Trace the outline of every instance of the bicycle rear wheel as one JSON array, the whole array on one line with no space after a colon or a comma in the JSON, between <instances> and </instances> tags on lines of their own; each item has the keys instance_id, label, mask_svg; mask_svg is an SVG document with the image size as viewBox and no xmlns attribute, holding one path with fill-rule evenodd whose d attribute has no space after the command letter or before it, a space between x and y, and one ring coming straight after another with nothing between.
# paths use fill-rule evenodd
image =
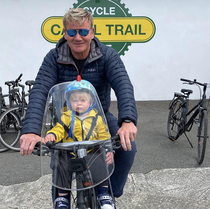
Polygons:
<instances>
[{"instance_id":1,"label":"bicycle rear wheel","mask_svg":"<svg viewBox=\"0 0 210 209\"><path fill-rule=\"evenodd\" d=\"M21 133L21 129L22 129L20 120L18 115L17 112L19 108L17 107L15 108L13 108L9 109L2 114L0 118L0 126L3 126L4 128L0 135L0 141L3 145L9 149L16 151L20 151L20 148L19 143L16 147L15 145L18 143Z\"/></svg>"},{"instance_id":2,"label":"bicycle rear wheel","mask_svg":"<svg viewBox=\"0 0 210 209\"><path fill-rule=\"evenodd\" d=\"M168 138L173 141L177 139L179 137L180 133L180 129L182 128L183 114L184 99L180 97L176 99L175 99L172 104L170 108L167 124Z\"/></svg>"},{"instance_id":3,"label":"bicycle rear wheel","mask_svg":"<svg viewBox=\"0 0 210 209\"><path fill-rule=\"evenodd\" d=\"M198 136L197 134L198 140L198 163L201 164L202 164L202 163L204 159L206 147L206 145L208 134L208 121L207 110L203 110L200 114L199 116L198 129Z\"/></svg>"}]
</instances>

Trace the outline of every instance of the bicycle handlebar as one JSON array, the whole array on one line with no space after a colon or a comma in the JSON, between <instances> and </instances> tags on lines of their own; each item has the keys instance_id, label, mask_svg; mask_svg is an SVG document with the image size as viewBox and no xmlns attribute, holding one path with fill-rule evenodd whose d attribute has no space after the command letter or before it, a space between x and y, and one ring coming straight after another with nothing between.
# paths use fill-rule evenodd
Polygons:
<instances>
[{"instance_id":1,"label":"bicycle handlebar","mask_svg":"<svg viewBox=\"0 0 210 209\"><path fill-rule=\"evenodd\" d=\"M15 80L15 84L18 85L21 80L21 78L23 74L21 73L17 79Z\"/></svg>"},{"instance_id":2,"label":"bicycle handlebar","mask_svg":"<svg viewBox=\"0 0 210 209\"><path fill-rule=\"evenodd\" d=\"M76 150L74 149L82 148L91 149L100 145L104 144L103 146L106 148L110 148L109 145L106 145L103 140L92 140L90 141L83 141L73 142L59 143L55 143L50 141L45 144L40 142L37 143L34 148L33 152L32 152L34 155L43 156L47 155L50 151L51 149L54 150L68 150L69 152L73 152ZM118 135L111 137L112 148L115 149L121 148L120 147L120 139L119 135Z\"/></svg>"},{"instance_id":3,"label":"bicycle handlebar","mask_svg":"<svg viewBox=\"0 0 210 209\"><path fill-rule=\"evenodd\" d=\"M23 91L25 87L23 84L20 84L21 80L22 75L23 76L22 72L17 79L13 81L7 81L6 80L5 85L8 85L10 90L10 86L14 87L13 88L17 87L21 87ZM30 92L32 87L30 86L33 86L35 81L33 80L28 80L24 83L29 86L29 92Z\"/></svg>"},{"instance_id":4,"label":"bicycle handlebar","mask_svg":"<svg viewBox=\"0 0 210 209\"><path fill-rule=\"evenodd\" d=\"M21 78L23 74L21 73L18 78L14 81L7 81L6 80L5 85L16 87L21 86L22 88L22 85L18 82L21 82Z\"/></svg>"},{"instance_id":5,"label":"bicycle handlebar","mask_svg":"<svg viewBox=\"0 0 210 209\"><path fill-rule=\"evenodd\" d=\"M181 78L180 80L186 82L190 84L190 85L197 84L201 86L207 86L207 83L201 83L196 81L196 79L193 80L193 81L186 79Z\"/></svg>"}]
</instances>

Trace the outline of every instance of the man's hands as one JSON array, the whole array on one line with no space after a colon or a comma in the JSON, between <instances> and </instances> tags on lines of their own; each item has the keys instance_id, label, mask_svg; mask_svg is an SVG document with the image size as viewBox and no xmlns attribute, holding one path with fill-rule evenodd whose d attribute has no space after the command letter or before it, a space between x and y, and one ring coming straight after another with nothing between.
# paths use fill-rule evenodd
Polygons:
<instances>
[{"instance_id":1,"label":"man's hands","mask_svg":"<svg viewBox=\"0 0 210 209\"><path fill-rule=\"evenodd\" d=\"M121 127L116 134L120 136L120 141L121 145L125 151L131 151L132 147L131 146L131 142L134 141L135 138L137 133L137 128L134 124L133 122L127 123L123 122ZM41 141L41 137L35 134L25 134L20 137L20 145L21 145L20 149L20 153L22 156L26 155L31 154L36 144L37 143ZM45 141L54 141L54 139L50 138L52 139L48 139ZM112 161L108 160L110 164L110 162Z\"/></svg>"},{"instance_id":2,"label":"man's hands","mask_svg":"<svg viewBox=\"0 0 210 209\"><path fill-rule=\"evenodd\" d=\"M20 153L22 156L26 155L31 154L36 144L37 143L41 141L41 137L35 134L25 134L21 136L20 139Z\"/></svg>"},{"instance_id":3,"label":"man's hands","mask_svg":"<svg viewBox=\"0 0 210 209\"><path fill-rule=\"evenodd\" d=\"M134 124L133 122L127 123L123 122L121 128L118 130L117 135L121 136L120 137L120 141L121 145L125 151L131 151L132 147L131 146L131 142L134 141L135 138L137 133L137 128Z\"/></svg>"}]
</instances>

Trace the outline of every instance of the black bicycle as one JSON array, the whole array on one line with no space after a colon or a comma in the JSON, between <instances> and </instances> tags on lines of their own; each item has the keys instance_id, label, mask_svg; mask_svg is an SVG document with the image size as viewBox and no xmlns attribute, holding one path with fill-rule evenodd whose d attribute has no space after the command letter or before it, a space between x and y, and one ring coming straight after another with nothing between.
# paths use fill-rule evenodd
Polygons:
<instances>
[{"instance_id":1,"label":"black bicycle","mask_svg":"<svg viewBox=\"0 0 210 209\"><path fill-rule=\"evenodd\" d=\"M181 93L174 93L174 99L170 102L169 107L169 113L167 125L168 135L169 139L173 141L176 140L183 134L184 134L193 149L193 146L190 140L186 134L186 132L190 132L194 124L198 125L197 135L198 141L198 153L197 160L199 164L202 164L205 154L206 146L208 135L208 111L206 103L206 91L208 84L204 83L197 82L195 78L193 81L187 79L179 79L185 83L183 84L196 85L199 87L201 97L197 104L191 108L189 108L189 95L194 92L190 89L181 89ZM201 87L203 87L203 92L201 96Z\"/></svg>"},{"instance_id":2,"label":"black bicycle","mask_svg":"<svg viewBox=\"0 0 210 209\"><path fill-rule=\"evenodd\" d=\"M12 81L6 81L5 84L6 85L8 86L8 94L3 94L2 91L2 87L0 87L0 112L1 114L7 110L7 109L12 107L17 106L20 100L19 86L19 82L21 82L21 78L23 74L20 74L18 78L16 80ZM9 102L9 104L6 104L5 98L8 98Z\"/></svg>"},{"instance_id":3,"label":"black bicycle","mask_svg":"<svg viewBox=\"0 0 210 209\"><path fill-rule=\"evenodd\" d=\"M2 89L0 86L0 111L1 115L8 110L8 109L18 105L18 101L20 101L20 96L19 89L18 85L21 80L21 78L23 74L21 73L17 79L12 81L6 81L5 84L6 85L8 86L8 94L4 94L2 93ZM14 119L14 114L10 113L12 114L8 114L6 118L5 116L4 119L0 124L0 128L1 134L5 134L7 131L7 130ZM9 148L1 144L0 151L1 152L7 151ZM15 145L17 142L17 140L10 140L7 142L11 145L9 146L15 146ZM6 99L7 97L9 102L7 105L6 101Z\"/></svg>"},{"instance_id":4,"label":"black bicycle","mask_svg":"<svg viewBox=\"0 0 210 209\"><path fill-rule=\"evenodd\" d=\"M7 151L5 150L11 149L15 151L19 151L20 150L19 146L15 146L19 140L21 133L23 122L27 108L27 103L26 99L29 95L31 91L34 82L33 80L29 80L24 83L29 87L28 93L25 93L25 86L19 82L21 82L22 73L15 81L8 81L4 83L9 86L9 94L4 95L0 94L1 104L0 128L1 132L0 133L0 141L5 147L0 149L0 152ZM6 105L5 102L4 98L8 96L9 98L9 105ZM20 94L19 90L19 86L22 90Z\"/></svg>"},{"instance_id":5,"label":"black bicycle","mask_svg":"<svg viewBox=\"0 0 210 209\"><path fill-rule=\"evenodd\" d=\"M52 184L54 185L54 195L53 199L55 200L54 204L54 208L57 208L56 201L57 196L56 188L64 188L70 191L70 209L76 208L81 209L97 209L101 208L97 199L97 192L96 187L99 183L99 181L94 182L91 171L91 167L96 166L96 160L100 158L102 159L101 164L100 163L96 169L103 170L103 168L109 169L105 172L106 174L103 178L110 176L112 172L113 166L109 167L106 166L105 155L108 150L114 150L120 148L120 137L117 135L108 140L104 141L103 140L81 141L62 143L57 143L49 142L45 145L38 142L34 149L33 154L40 156L51 156L51 167L53 170ZM72 153L75 157L71 159L66 160L67 153ZM111 195L114 203L114 199L110 179L109 181L109 186ZM90 156L89 159L85 157ZM105 179L101 179L101 181Z\"/></svg>"}]
</instances>

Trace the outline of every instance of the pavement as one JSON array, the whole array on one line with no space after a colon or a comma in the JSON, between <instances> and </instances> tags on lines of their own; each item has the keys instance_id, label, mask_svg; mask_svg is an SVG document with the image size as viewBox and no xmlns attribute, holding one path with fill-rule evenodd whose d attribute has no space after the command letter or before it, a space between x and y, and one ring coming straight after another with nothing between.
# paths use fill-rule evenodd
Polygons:
<instances>
[{"instance_id":1,"label":"pavement","mask_svg":"<svg viewBox=\"0 0 210 209\"><path fill-rule=\"evenodd\" d=\"M210 208L210 156L209 149L210 143L207 142L207 146L205 158L203 164L199 166L196 160L197 147L196 146L196 129L191 131L188 135L195 148L191 148L184 136L180 137L177 141L173 142L167 138L167 126L168 107L169 101L142 101L137 103L138 117L138 132L136 140L137 148L137 152L134 164L131 170L125 187L123 196L117 199L117 209L131 208L154 209L158 208L165 209L183 209L187 208L192 209L196 208L206 209ZM40 159L36 156L31 155L23 157L17 152L9 151L0 154L0 209L11 208L16 209L35 208L43 208L45 209L52 208L50 190L50 175L41 177L40 172ZM117 111L116 102L112 102L111 110L117 117Z\"/></svg>"}]
</instances>

